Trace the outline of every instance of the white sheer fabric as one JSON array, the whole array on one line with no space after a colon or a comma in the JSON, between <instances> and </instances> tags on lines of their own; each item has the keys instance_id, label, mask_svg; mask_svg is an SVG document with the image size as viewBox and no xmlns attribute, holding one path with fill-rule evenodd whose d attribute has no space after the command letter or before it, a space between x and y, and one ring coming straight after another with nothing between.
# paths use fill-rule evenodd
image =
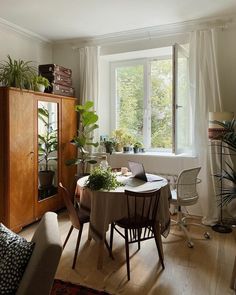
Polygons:
<instances>
[{"instance_id":1,"label":"white sheer fabric","mask_svg":"<svg viewBox=\"0 0 236 295\"><path fill-rule=\"evenodd\" d=\"M79 86L80 102L82 105L85 101L89 100L94 102L94 106L95 110L97 109L98 97L98 81L99 63L100 47L85 47L79 49L79 65L80 63L79 72Z\"/></svg>"},{"instance_id":2,"label":"white sheer fabric","mask_svg":"<svg viewBox=\"0 0 236 295\"><path fill-rule=\"evenodd\" d=\"M99 65L100 47L96 46L97 47L85 47L79 49L79 91L80 97L79 95L80 103L83 104L88 100L94 102L94 110L97 111L98 109L99 82ZM98 131L96 130L93 135L95 143L98 139Z\"/></svg>"},{"instance_id":3,"label":"white sheer fabric","mask_svg":"<svg viewBox=\"0 0 236 295\"><path fill-rule=\"evenodd\" d=\"M199 192L200 198L199 200L204 217L202 222L205 224L211 225L215 224L218 219L218 211L216 199L215 184L215 178L213 175L216 170L215 166L218 166L218 154L210 151L208 136L208 118L209 111L222 111L220 92L217 66L215 42L215 29L211 29L209 30L191 32L190 43L190 94L194 107L193 114L194 118L193 119L194 124L193 128L195 153L198 158L199 164L202 168L200 174L202 182L199 186Z\"/></svg>"}]
</instances>

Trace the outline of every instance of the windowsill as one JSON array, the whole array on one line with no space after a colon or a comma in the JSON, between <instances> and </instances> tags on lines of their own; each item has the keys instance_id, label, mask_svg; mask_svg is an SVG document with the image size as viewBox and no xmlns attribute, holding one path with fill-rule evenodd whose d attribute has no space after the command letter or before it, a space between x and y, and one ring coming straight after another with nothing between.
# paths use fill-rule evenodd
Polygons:
<instances>
[{"instance_id":1,"label":"windowsill","mask_svg":"<svg viewBox=\"0 0 236 295\"><path fill-rule=\"evenodd\" d=\"M151 152L137 153L129 152L125 153L121 152L114 152L110 155L121 156L127 156L144 157L148 156L157 157L165 157L182 158L196 158L196 156L187 154L185 153L179 154L177 155L170 152Z\"/></svg>"}]
</instances>

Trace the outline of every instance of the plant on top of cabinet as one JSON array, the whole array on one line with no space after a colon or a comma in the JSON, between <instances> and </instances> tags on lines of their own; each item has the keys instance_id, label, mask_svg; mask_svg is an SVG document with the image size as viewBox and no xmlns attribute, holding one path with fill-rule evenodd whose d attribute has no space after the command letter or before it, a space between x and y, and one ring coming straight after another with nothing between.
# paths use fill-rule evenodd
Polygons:
<instances>
[{"instance_id":1,"label":"plant on top of cabinet","mask_svg":"<svg viewBox=\"0 0 236 295\"><path fill-rule=\"evenodd\" d=\"M18 60L14 60L8 55L7 57L8 61L2 61L0 64L0 82L4 85L2 86L12 87L16 87L22 89L33 89L34 83L34 78L36 75L36 69L35 67L31 65L32 61L24 61L20 59Z\"/></svg>"},{"instance_id":2,"label":"plant on top of cabinet","mask_svg":"<svg viewBox=\"0 0 236 295\"><path fill-rule=\"evenodd\" d=\"M46 88L47 88L51 85L48 79L40 75L36 76L35 76L33 80L34 86L34 90L37 91L44 92Z\"/></svg>"},{"instance_id":3,"label":"plant on top of cabinet","mask_svg":"<svg viewBox=\"0 0 236 295\"><path fill-rule=\"evenodd\" d=\"M83 105L76 105L75 109L79 114L79 128L77 131L77 133L71 141L71 143L75 145L78 149L78 157L76 158L70 159L66 161L66 165L79 165L80 169L80 174L84 175L86 171L87 164L95 164L98 162L95 160L96 156L93 156L91 152L86 149L92 146L96 147L100 144L97 142L93 142L93 137L91 134L94 130L98 128L98 126L96 123L98 120L98 116L95 112L90 110L94 105L93 101L88 101Z\"/></svg>"},{"instance_id":4,"label":"plant on top of cabinet","mask_svg":"<svg viewBox=\"0 0 236 295\"><path fill-rule=\"evenodd\" d=\"M48 187L52 186L52 183L55 172L49 169L49 161L56 160L57 160L57 156L53 155L57 149L58 145L57 130L53 128L54 122L50 122L50 117L48 109L44 107L40 107L39 109L38 107L38 116L39 120L43 123L45 128L44 132L38 133L38 156L39 156L38 160L39 164L41 162L45 165L45 169L41 169L39 172L39 186L43 188L44 187Z\"/></svg>"}]
</instances>

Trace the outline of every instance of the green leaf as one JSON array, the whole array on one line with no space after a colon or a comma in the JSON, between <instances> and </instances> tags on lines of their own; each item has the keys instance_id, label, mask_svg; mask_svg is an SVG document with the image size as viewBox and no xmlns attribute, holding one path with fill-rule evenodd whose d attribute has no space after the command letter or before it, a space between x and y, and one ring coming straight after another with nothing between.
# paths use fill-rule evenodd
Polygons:
<instances>
[{"instance_id":1,"label":"green leaf","mask_svg":"<svg viewBox=\"0 0 236 295\"><path fill-rule=\"evenodd\" d=\"M98 115L93 112L86 112L82 114L82 122L84 126L86 126L96 123L98 120Z\"/></svg>"}]
</instances>

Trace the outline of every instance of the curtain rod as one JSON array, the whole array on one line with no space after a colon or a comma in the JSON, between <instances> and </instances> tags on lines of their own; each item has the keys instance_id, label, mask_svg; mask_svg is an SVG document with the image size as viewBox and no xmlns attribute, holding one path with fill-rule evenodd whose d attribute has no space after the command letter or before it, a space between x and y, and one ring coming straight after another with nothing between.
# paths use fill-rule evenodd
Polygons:
<instances>
[{"instance_id":1,"label":"curtain rod","mask_svg":"<svg viewBox=\"0 0 236 295\"><path fill-rule=\"evenodd\" d=\"M111 34L102 35L97 37L91 38L87 38L81 39L77 45L72 46L72 50L76 50L82 47L89 46L99 46L133 42L137 41L148 40L152 40L179 34L186 34L192 32L196 30L207 30L215 28L218 28L223 30L228 28L228 25L235 23L235 16L233 17L229 17L224 19L220 18L216 18L209 20L195 20L172 24L158 26L122 32Z\"/></svg>"}]
</instances>

